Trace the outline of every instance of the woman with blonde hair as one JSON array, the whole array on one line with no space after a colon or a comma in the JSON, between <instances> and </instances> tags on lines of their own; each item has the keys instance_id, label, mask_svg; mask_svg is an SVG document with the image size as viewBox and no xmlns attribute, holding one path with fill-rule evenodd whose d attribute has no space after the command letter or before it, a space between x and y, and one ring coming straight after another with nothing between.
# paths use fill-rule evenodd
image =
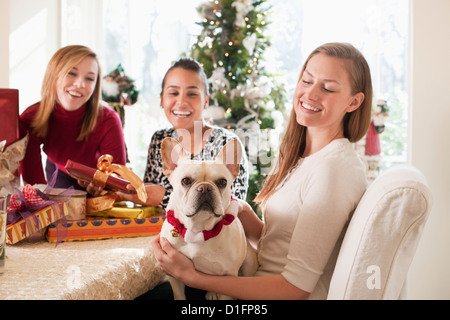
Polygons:
<instances>
[{"instance_id":1,"label":"woman with blonde hair","mask_svg":"<svg viewBox=\"0 0 450 320\"><path fill-rule=\"evenodd\" d=\"M21 165L21 173L25 183L34 184L46 184L56 170L59 170L54 187L65 188L72 186L77 189L83 189L78 184L76 179L71 178L65 170L65 165L68 159L92 167L96 167L98 157L104 154L112 154L115 163L126 164L126 156L124 138L120 119L114 110L101 103L101 71L97 56L91 49L80 45L71 45L59 49L50 60L44 78L41 91L42 97L41 101L29 107L21 114L19 124L21 138L29 132L29 141L26 154ZM45 178L41 157L41 146L47 157Z\"/></svg>"},{"instance_id":2,"label":"woman with blonde hair","mask_svg":"<svg viewBox=\"0 0 450 320\"><path fill-rule=\"evenodd\" d=\"M153 242L155 256L165 272L192 287L224 294L240 299L326 299L330 281L341 243L350 218L366 188L365 168L351 144L362 138L369 127L372 101L372 88L370 71L364 56L349 43L329 43L321 46L312 52L306 61L300 75L294 95L293 107L287 129L281 144L278 160L256 200L262 205L263 221L259 219L247 203L240 200L239 217L244 227L248 239L257 245L259 267L255 277L213 276L196 271L191 261L174 249L166 239L157 237Z\"/></svg>"}]
</instances>

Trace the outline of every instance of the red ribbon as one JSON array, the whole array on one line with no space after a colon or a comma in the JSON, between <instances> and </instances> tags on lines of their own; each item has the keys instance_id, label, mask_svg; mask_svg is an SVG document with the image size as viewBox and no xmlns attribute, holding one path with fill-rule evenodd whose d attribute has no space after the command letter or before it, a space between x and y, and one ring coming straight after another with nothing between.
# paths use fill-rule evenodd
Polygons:
<instances>
[{"instance_id":1,"label":"red ribbon","mask_svg":"<svg viewBox=\"0 0 450 320\"><path fill-rule=\"evenodd\" d=\"M37 225L40 230L40 225L39 218L31 213L43 208L57 204L57 202L48 199L48 195L52 190L56 180L58 170L56 170L53 175L44 192L33 188L32 186L28 184L23 187L22 191L16 189L17 193L10 196L10 204L7 209L7 225L14 224L23 219L25 222L28 230L33 230L33 225ZM56 246L63 241L67 233L66 220L65 216L57 221L57 232L58 238ZM73 187L70 187L58 196L63 196L61 202L68 202L73 193ZM29 242L35 242L40 240L40 234L32 234L29 238Z\"/></svg>"},{"instance_id":2,"label":"red ribbon","mask_svg":"<svg viewBox=\"0 0 450 320\"><path fill-rule=\"evenodd\" d=\"M37 193L37 191L30 185L28 184L24 186L22 191L23 197L19 194L15 194L11 195L10 200L10 205L7 210L13 209L19 211L24 210L25 206L29 207L29 206L33 207L42 205L46 205L49 201L42 199Z\"/></svg>"},{"instance_id":3,"label":"red ribbon","mask_svg":"<svg viewBox=\"0 0 450 320\"><path fill-rule=\"evenodd\" d=\"M235 216L231 214L225 214L222 220L221 220L210 230L202 230L204 241L206 241L217 236L221 232L223 225L227 225L231 224L234 220ZM179 233L184 239L187 229L174 215L174 210L168 210L166 216L168 222L172 225L177 233Z\"/></svg>"}]
</instances>

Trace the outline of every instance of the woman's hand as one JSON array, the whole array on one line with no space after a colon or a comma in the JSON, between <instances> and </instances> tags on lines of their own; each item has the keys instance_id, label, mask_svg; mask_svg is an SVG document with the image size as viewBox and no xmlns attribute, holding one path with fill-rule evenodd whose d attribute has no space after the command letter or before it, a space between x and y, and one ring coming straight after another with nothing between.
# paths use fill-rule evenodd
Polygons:
<instances>
[{"instance_id":1,"label":"woman's hand","mask_svg":"<svg viewBox=\"0 0 450 320\"><path fill-rule=\"evenodd\" d=\"M129 185L128 183L127 188L129 191L129 193L121 191L117 191L116 194L117 195L119 199L118 201L130 201L134 203L139 204L146 205L146 203L143 203L138 197L135 189L130 183ZM148 191L147 194L148 196Z\"/></svg>"},{"instance_id":2,"label":"woman's hand","mask_svg":"<svg viewBox=\"0 0 450 320\"><path fill-rule=\"evenodd\" d=\"M247 215L251 215L253 213L254 215L254 212L252 208L248 202L244 200L238 198L236 199L237 201L239 206L238 207L238 211L239 217Z\"/></svg>"},{"instance_id":3,"label":"woman's hand","mask_svg":"<svg viewBox=\"0 0 450 320\"><path fill-rule=\"evenodd\" d=\"M256 247L261 235L264 224L259 218L253 210L251 206L245 200L237 199L239 204L238 211L238 217L242 224L244 228L245 233L248 240Z\"/></svg>"},{"instance_id":4,"label":"woman's hand","mask_svg":"<svg viewBox=\"0 0 450 320\"><path fill-rule=\"evenodd\" d=\"M136 193L134 188L131 184L127 185L127 189L132 192L129 193L118 191L117 194L119 197L120 201L130 201L139 204L153 206L158 206L164 198L165 192L165 188L159 185L155 184L146 183L145 188L147 195L147 201L144 203L139 199Z\"/></svg>"},{"instance_id":5,"label":"woman's hand","mask_svg":"<svg viewBox=\"0 0 450 320\"><path fill-rule=\"evenodd\" d=\"M88 182L81 180L78 179L77 181L80 186L87 189L85 190L90 194L95 197L99 196L103 193L104 189L96 185L92 182Z\"/></svg>"},{"instance_id":6,"label":"woman's hand","mask_svg":"<svg viewBox=\"0 0 450 320\"><path fill-rule=\"evenodd\" d=\"M169 275L175 278L180 280L185 283L189 283L188 279L190 279L190 275L196 272L192 261L180 252L171 246L171 245L167 239L158 235L152 242L153 251L156 259L159 265L164 272Z\"/></svg>"}]
</instances>

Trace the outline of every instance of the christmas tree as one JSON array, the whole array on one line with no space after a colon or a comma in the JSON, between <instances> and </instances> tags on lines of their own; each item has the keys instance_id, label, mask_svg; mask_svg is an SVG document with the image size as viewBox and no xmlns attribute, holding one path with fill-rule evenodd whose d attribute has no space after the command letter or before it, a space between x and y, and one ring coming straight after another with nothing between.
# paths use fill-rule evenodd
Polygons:
<instances>
[{"instance_id":1,"label":"christmas tree","mask_svg":"<svg viewBox=\"0 0 450 320\"><path fill-rule=\"evenodd\" d=\"M270 39L264 34L269 24L270 7L266 0L253 1L249 0L211 0L199 6L198 11L203 20L199 23L203 28L191 50L190 56L201 63L209 79L211 97L210 102L211 106L206 111L205 117L211 119L216 125L220 125L229 129L234 129L244 144L251 164L249 187L247 199L250 204L260 189L272 163L278 142L271 137L271 130L277 127L282 127L283 119L283 112L286 104L284 87L278 82L281 74L268 74L264 59L264 52L270 45Z\"/></svg>"}]
</instances>

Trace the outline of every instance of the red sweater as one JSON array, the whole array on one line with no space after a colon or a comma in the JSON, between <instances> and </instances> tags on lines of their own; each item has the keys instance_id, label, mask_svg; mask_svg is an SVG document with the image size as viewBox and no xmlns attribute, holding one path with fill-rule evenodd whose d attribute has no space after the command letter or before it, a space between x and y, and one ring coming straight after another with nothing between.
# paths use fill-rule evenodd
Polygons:
<instances>
[{"instance_id":1,"label":"red sweater","mask_svg":"<svg viewBox=\"0 0 450 320\"><path fill-rule=\"evenodd\" d=\"M84 141L76 141L81 129L81 125L84 112L86 106L83 106L79 109L75 111L68 111L56 104L50 119L47 137L43 138L37 137L32 131L31 126L31 122L40 104L38 103L29 107L21 114L19 124L19 130L21 138L25 136L28 131L30 134L26 153L21 165L21 172L24 182L28 184L47 184L42 165L40 148L43 144L43 149L48 159L56 165L62 172L67 173L64 167L68 159L95 168L99 157L104 154L109 154L113 156L113 162L119 164L126 165L126 155L124 138L120 119L116 112L108 107L104 107L93 132Z\"/></svg>"}]
</instances>

